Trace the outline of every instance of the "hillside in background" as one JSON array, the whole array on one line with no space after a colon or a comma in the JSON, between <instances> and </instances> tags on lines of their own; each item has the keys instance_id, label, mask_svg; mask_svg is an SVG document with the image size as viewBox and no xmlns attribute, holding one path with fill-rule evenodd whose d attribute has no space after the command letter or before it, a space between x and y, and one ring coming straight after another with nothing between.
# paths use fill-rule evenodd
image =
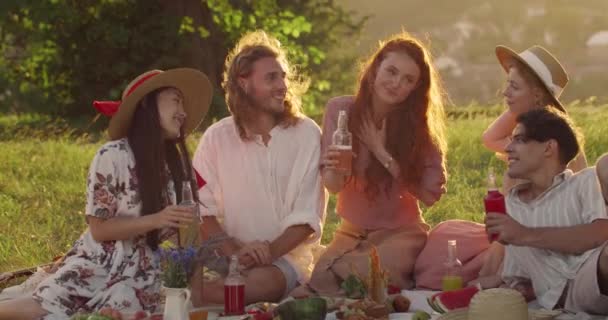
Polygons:
<instances>
[{"instance_id":1,"label":"hillside in background","mask_svg":"<svg viewBox=\"0 0 608 320\"><path fill-rule=\"evenodd\" d=\"M608 99L608 0L533 0L492 1L474 0L374 0L335 0L342 6L360 16L368 16L369 20L356 47L360 54L367 55L380 39L404 29L417 35L430 44L450 97L459 105L474 100L493 103L500 100L499 91L505 78L494 57L494 47L498 44L504 44L520 52L534 44L540 44L555 54L567 69L571 79L562 98L567 102L579 99L584 100L596 95L602 102Z\"/></svg>"}]
</instances>

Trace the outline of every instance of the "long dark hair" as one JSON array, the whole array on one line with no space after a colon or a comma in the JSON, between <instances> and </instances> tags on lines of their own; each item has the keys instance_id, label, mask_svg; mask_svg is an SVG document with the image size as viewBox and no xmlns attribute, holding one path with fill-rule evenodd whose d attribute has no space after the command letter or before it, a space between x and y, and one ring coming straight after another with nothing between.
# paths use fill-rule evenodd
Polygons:
<instances>
[{"instance_id":1,"label":"long dark hair","mask_svg":"<svg viewBox=\"0 0 608 320\"><path fill-rule=\"evenodd\" d=\"M166 188L169 179L173 179L178 204L181 200L182 181L190 181L193 190L197 190L196 183L193 179L189 153L186 146L183 131L180 137L174 140L163 140L157 101L159 93L168 87L163 87L149 93L138 102L128 134L128 142L134 154L138 193L142 203L141 216L157 213L170 204ZM146 233L146 242L154 251L159 247L159 228ZM194 201L198 202L197 192L193 192ZM166 171L167 166L170 172Z\"/></svg>"}]
</instances>

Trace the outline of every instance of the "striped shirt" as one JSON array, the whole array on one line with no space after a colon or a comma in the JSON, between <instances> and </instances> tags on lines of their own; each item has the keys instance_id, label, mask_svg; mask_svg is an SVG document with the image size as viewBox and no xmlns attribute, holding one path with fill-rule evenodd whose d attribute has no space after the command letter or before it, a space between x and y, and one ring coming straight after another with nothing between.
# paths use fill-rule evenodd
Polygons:
<instances>
[{"instance_id":1,"label":"striped shirt","mask_svg":"<svg viewBox=\"0 0 608 320\"><path fill-rule=\"evenodd\" d=\"M565 227L591 223L595 220L608 218L595 168L591 167L574 174L568 169L554 177L552 186L532 201L528 203L522 202L517 193L528 184L520 184L513 188L506 198L507 210L510 216L523 225L534 228L547 227ZM504 281L508 284L512 284L520 278L530 279L539 304L545 308L550 309L554 308L562 294L568 281L574 278L582 265L597 248L587 251L580 255L570 255L544 249L507 245L502 276Z\"/></svg>"}]
</instances>

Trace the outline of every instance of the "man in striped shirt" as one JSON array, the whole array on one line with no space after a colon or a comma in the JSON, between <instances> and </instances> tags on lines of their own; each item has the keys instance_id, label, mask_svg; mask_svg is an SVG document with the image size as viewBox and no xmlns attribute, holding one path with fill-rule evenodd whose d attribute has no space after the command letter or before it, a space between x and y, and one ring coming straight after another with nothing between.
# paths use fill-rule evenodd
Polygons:
<instances>
[{"instance_id":1,"label":"man in striped shirt","mask_svg":"<svg viewBox=\"0 0 608 320\"><path fill-rule=\"evenodd\" d=\"M506 198L508 215L492 213L486 217L487 232L499 234L499 239L506 247L502 277L506 285L519 288L524 292L532 292L541 306L548 309L563 308L568 310L608 315L608 217L595 169L587 168L574 175L566 166L579 152L576 130L566 115L558 111L540 109L521 114L517 119L518 123L512 134L512 140L506 149L508 157L508 174L513 178L524 179L528 181L513 188Z\"/></svg>"}]
</instances>

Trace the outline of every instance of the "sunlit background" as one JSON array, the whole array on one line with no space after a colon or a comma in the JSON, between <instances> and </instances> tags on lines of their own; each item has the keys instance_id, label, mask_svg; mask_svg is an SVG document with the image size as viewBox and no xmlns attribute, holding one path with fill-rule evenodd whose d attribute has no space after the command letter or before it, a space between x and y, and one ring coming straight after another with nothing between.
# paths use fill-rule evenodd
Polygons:
<instances>
[{"instance_id":1,"label":"sunlit background","mask_svg":"<svg viewBox=\"0 0 608 320\"><path fill-rule=\"evenodd\" d=\"M605 102L608 94L608 1L602 0L520 0L504 1L460 0L456 1L446 0L337 0L339 4L355 13L359 17L369 16L355 47L359 53L366 53L380 39L402 29L415 33L431 44L437 65L446 84L446 88L456 104L460 105L475 101L483 103L493 103L501 101L497 93L505 79L494 57L494 47L499 44L506 45L519 52L535 44L543 46L556 55L570 74L570 81L563 95L564 101L583 100L596 97Z\"/></svg>"},{"instance_id":2,"label":"sunlit background","mask_svg":"<svg viewBox=\"0 0 608 320\"><path fill-rule=\"evenodd\" d=\"M228 115L221 86L224 58L236 40L247 31L263 29L280 39L303 76L310 80L310 87L303 99L305 113L317 121L321 120L325 103L330 97L353 93L359 62L369 54L380 39L403 30L414 33L430 46L452 104L448 108L448 193L431 208L424 208L424 217L432 225L447 219L483 220L482 198L485 192L485 173L490 164L500 172L505 165L480 144L482 131L503 111L499 92L505 77L494 56L494 47L500 43L521 51L534 44L545 46L562 61L572 78L563 96L568 109L585 133L587 158L591 165L608 147L608 0L391 0L20 0L0 0L0 272L44 264L66 252L86 227L84 216L86 172L96 151L106 140L107 117L98 117L91 105L92 100L119 99L122 89L132 78L146 70L179 67L195 67L208 74L215 88L211 110L200 130L188 142L192 150L206 127L218 119ZM333 211L335 198L331 198L323 238L324 243L330 241L339 219Z\"/></svg>"}]
</instances>

